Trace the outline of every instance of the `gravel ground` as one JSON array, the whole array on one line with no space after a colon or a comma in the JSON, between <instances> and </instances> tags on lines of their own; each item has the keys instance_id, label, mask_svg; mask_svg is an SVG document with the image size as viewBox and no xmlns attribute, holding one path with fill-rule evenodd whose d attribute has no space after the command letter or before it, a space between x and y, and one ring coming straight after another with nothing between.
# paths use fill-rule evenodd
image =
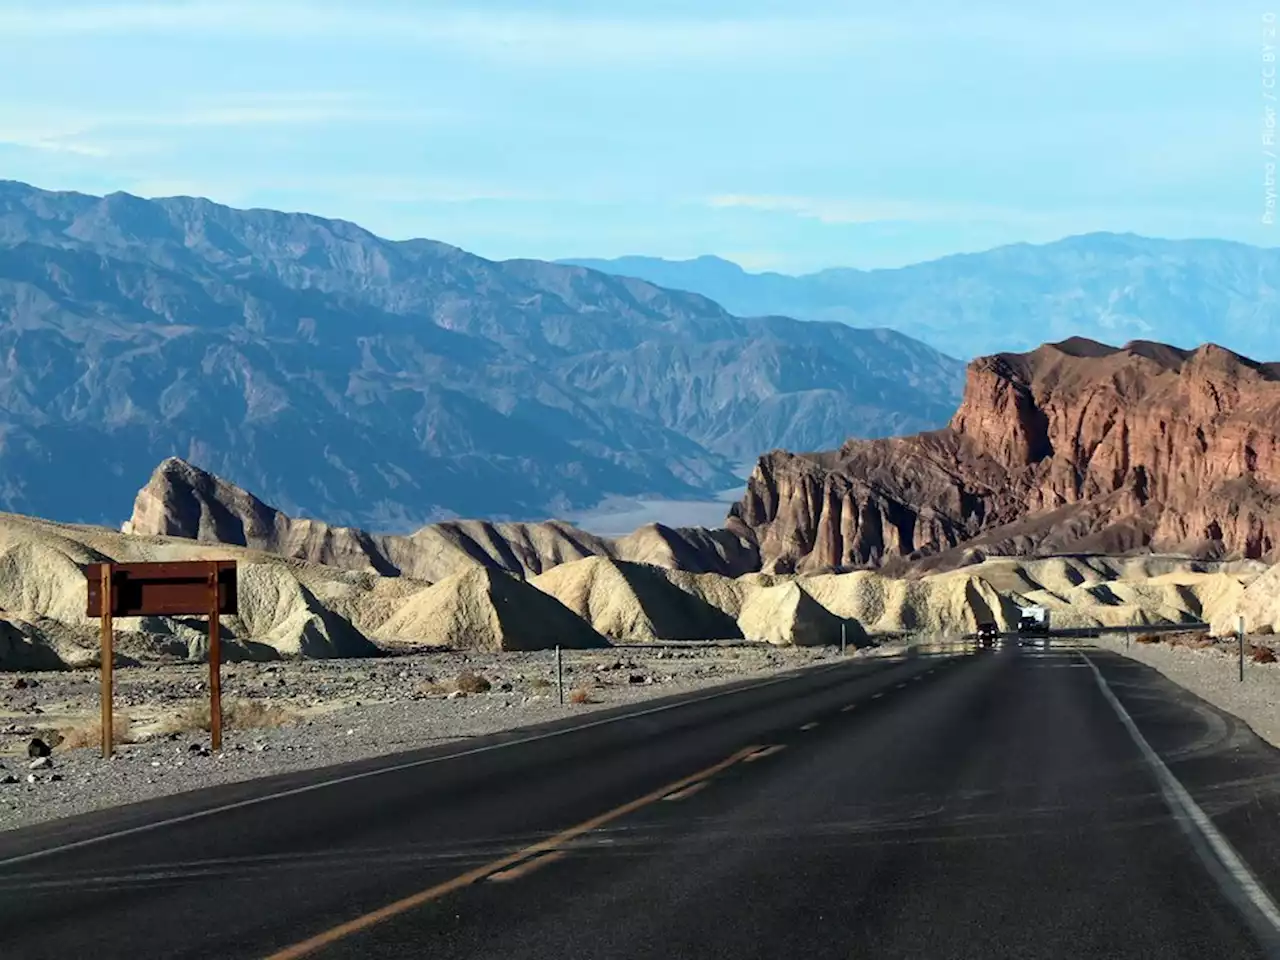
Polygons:
<instances>
[{"instance_id":1,"label":"gravel ground","mask_svg":"<svg viewBox=\"0 0 1280 960\"><path fill-rule=\"evenodd\" d=\"M167 794L380 755L487 734L598 709L787 670L840 656L828 649L780 648L757 646L572 651L564 653L566 696L587 697L586 703L557 704L551 653L424 653L362 661L311 661L223 666L223 709L231 720L249 703L274 726L224 730L223 751L209 755L207 735L189 717L207 702L207 667L200 663L116 669L116 711L129 717L133 742L118 747L115 759L105 761L96 747L73 747L74 742L96 743L100 707L97 672L0 675L0 830ZM51 766L32 769L27 747L36 736L52 745ZM477 673L491 684L488 691L462 695L456 691L463 672Z\"/></svg>"},{"instance_id":2,"label":"gravel ground","mask_svg":"<svg viewBox=\"0 0 1280 960\"><path fill-rule=\"evenodd\" d=\"M1103 637L1090 641L1098 646L1124 655L1157 669L1167 677L1217 707L1243 720L1263 739L1280 748L1280 663L1253 663L1246 657L1244 683L1239 682L1237 646L1234 639L1203 647L1191 646L1177 641L1178 635L1165 635L1159 643L1126 643L1125 638ZM1270 645L1276 639L1256 637L1245 642Z\"/></svg>"}]
</instances>

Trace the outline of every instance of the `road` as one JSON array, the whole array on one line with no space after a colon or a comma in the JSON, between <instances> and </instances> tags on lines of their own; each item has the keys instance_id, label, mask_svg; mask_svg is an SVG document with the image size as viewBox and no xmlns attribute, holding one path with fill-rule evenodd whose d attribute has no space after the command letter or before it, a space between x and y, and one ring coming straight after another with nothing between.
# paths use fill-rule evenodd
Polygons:
<instances>
[{"instance_id":1,"label":"road","mask_svg":"<svg viewBox=\"0 0 1280 960\"><path fill-rule=\"evenodd\" d=\"M1091 648L1004 651L880 662L856 661L396 757L225 787L0 834L0 957L17 958L373 957L380 958L920 958L1240 958L1278 955L1267 890L1280 891L1280 755L1235 721L1141 665Z\"/></svg>"}]
</instances>

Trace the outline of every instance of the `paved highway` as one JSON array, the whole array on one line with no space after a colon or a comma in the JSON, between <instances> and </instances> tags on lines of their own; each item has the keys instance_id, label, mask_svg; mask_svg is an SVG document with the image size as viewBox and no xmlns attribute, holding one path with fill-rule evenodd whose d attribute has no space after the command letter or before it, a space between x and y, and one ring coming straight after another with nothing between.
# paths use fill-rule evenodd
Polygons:
<instances>
[{"instance_id":1,"label":"paved highway","mask_svg":"<svg viewBox=\"0 0 1280 960\"><path fill-rule=\"evenodd\" d=\"M1060 957L1227 958L1276 956L1279 915L1268 891L1280 891L1280 756L1242 725L1131 661L1091 649L1007 650L963 656L840 665L392 758L219 788L0 835L0 956L7 958L377 957L382 958L841 958Z\"/></svg>"}]
</instances>

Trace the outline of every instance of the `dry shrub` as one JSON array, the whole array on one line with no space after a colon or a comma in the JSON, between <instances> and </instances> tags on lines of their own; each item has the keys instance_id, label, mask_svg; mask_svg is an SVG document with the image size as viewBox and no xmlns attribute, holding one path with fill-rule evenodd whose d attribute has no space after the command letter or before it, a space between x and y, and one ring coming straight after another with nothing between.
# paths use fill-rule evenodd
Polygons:
<instances>
[{"instance_id":1,"label":"dry shrub","mask_svg":"<svg viewBox=\"0 0 1280 960\"><path fill-rule=\"evenodd\" d=\"M1205 633L1170 634L1167 639L1168 645L1172 647L1185 647L1191 649L1203 649L1214 645L1213 640Z\"/></svg>"},{"instance_id":2,"label":"dry shrub","mask_svg":"<svg viewBox=\"0 0 1280 960\"><path fill-rule=\"evenodd\" d=\"M528 681L528 686L530 690L542 692L551 689L553 685L548 679L540 678L534 678Z\"/></svg>"},{"instance_id":3,"label":"dry shrub","mask_svg":"<svg viewBox=\"0 0 1280 960\"><path fill-rule=\"evenodd\" d=\"M458 691L468 694L475 694L487 692L491 689L491 682L483 675L467 670L460 673L454 681L454 688Z\"/></svg>"},{"instance_id":4,"label":"dry shrub","mask_svg":"<svg viewBox=\"0 0 1280 960\"><path fill-rule=\"evenodd\" d=\"M62 728L58 731L60 737L59 746L68 749L100 746L102 741L102 725L100 717L93 717L73 726ZM112 714L112 730L113 742L117 744L133 743L132 722L126 714Z\"/></svg>"},{"instance_id":5,"label":"dry shrub","mask_svg":"<svg viewBox=\"0 0 1280 960\"><path fill-rule=\"evenodd\" d=\"M570 690L567 696L569 702L573 704L584 704L591 703L590 694L586 688L580 687Z\"/></svg>"},{"instance_id":6,"label":"dry shrub","mask_svg":"<svg viewBox=\"0 0 1280 960\"><path fill-rule=\"evenodd\" d=\"M1272 648L1264 646L1251 644L1250 649L1250 654L1251 660L1255 663L1273 663L1277 662L1277 658L1276 654Z\"/></svg>"},{"instance_id":7,"label":"dry shrub","mask_svg":"<svg viewBox=\"0 0 1280 960\"><path fill-rule=\"evenodd\" d=\"M288 725L296 719L296 715L290 710L282 706L254 700L236 700L223 703L223 726L227 729L252 729L273 728ZM209 703L192 703L184 707L160 725L161 734L207 732L211 727Z\"/></svg>"},{"instance_id":8,"label":"dry shrub","mask_svg":"<svg viewBox=\"0 0 1280 960\"><path fill-rule=\"evenodd\" d=\"M433 679L429 679L422 682L417 685L416 690L418 693L429 696L442 696L450 692L447 686L438 682Z\"/></svg>"},{"instance_id":9,"label":"dry shrub","mask_svg":"<svg viewBox=\"0 0 1280 960\"><path fill-rule=\"evenodd\" d=\"M1136 643L1143 644L1156 644L1161 642L1161 637L1157 634L1140 634L1134 638Z\"/></svg>"}]
</instances>

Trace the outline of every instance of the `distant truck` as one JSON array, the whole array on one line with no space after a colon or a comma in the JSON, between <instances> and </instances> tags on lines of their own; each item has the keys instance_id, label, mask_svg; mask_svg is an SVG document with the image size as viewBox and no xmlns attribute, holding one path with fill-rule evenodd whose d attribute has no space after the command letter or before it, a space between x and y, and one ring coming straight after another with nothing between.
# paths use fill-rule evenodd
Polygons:
<instances>
[{"instance_id":1,"label":"distant truck","mask_svg":"<svg viewBox=\"0 0 1280 960\"><path fill-rule=\"evenodd\" d=\"M1048 609L1042 606L1029 606L1020 608L1020 612L1018 624L1018 631L1019 635L1040 636L1047 636L1050 631L1050 613Z\"/></svg>"}]
</instances>

